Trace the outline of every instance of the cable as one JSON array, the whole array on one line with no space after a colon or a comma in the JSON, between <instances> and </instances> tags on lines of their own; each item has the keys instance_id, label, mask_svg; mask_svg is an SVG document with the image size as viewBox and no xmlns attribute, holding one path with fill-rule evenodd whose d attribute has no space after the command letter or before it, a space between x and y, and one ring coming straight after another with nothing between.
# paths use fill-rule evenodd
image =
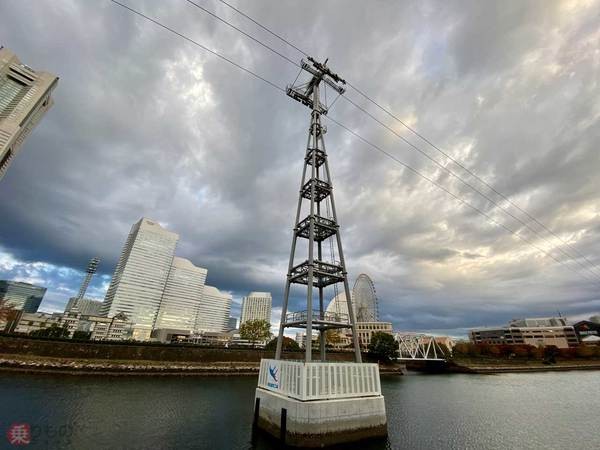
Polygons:
<instances>
[{"instance_id":1,"label":"cable","mask_svg":"<svg viewBox=\"0 0 600 450\"><path fill-rule=\"evenodd\" d=\"M591 261L583 254L528 212L515 203L508 197L500 192L482 178L458 161L449 154L441 149L420 133L411 127L387 109L374 100L358 88L349 82L346 82L348 86L395 120L411 132L458 166L476 179L526 216L562 243L570 248L579 256L583 258L594 267L597 265Z\"/></svg>"},{"instance_id":2,"label":"cable","mask_svg":"<svg viewBox=\"0 0 600 450\"><path fill-rule=\"evenodd\" d=\"M281 36L264 26L254 19L235 7L223 0L219 0L219 1L238 13L258 26L265 31L272 35L304 55L304 56L308 57L309 55L308 53L302 50Z\"/></svg>"},{"instance_id":3,"label":"cable","mask_svg":"<svg viewBox=\"0 0 600 450\"><path fill-rule=\"evenodd\" d=\"M533 243L510 228L494 219L488 214L452 192L434 180L418 171L418 170L403 162L377 145L372 143L351 129L329 116L324 116L329 120L347 131L371 147L377 150L422 178L426 180L451 196L462 204L467 206L486 218L491 222L509 232L560 264L566 264ZM113 3L141 17L199 47L236 67L262 81L279 91L285 92L285 90L274 83L237 63L228 58L167 26L156 20L134 9L115 0L109 0ZM567 266L570 270L574 270L571 266Z\"/></svg>"},{"instance_id":4,"label":"cable","mask_svg":"<svg viewBox=\"0 0 600 450\"><path fill-rule=\"evenodd\" d=\"M296 62L266 44L265 44L239 28L200 5L190 0L185 0L190 4L201 10L206 13L225 24L231 27L250 39L284 59L299 68L302 67Z\"/></svg>"},{"instance_id":5,"label":"cable","mask_svg":"<svg viewBox=\"0 0 600 450\"><path fill-rule=\"evenodd\" d=\"M504 229L516 237L532 246L534 248L553 259L557 263L564 265L579 275L582 275L570 266L566 265L566 262L558 259L526 238L520 235L505 225L497 221L484 211L458 196L431 178L409 165L405 163L380 147L360 135L348 127L329 116L324 117L340 127L344 129L369 146L380 152L420 177L434 185L445 192L456 200L485 217L494 224Z\"/></svg>"},{"instance_id":6,"label":"cable","mask_svg":"<svg viewBox=\"0 0 600 450\"><path fill-rule=\"evenodd\" d=\"M134 9L115 0L109 0L113 3L145 19L178 36L227 62L247 73L268 84L276 89L285 93L285 90L274 83L235 62L211 49L184 35L169 27L146 15Z\"/></svg>"},{"instance_id":7,"label":"cable","mask_svg":"<svg viewBox=\"0 0 600 450\"><path fill-rule=\"evenodd\" d=\"M409 141L389 126L377 118L365 109L344 95L344 99L400 139L409 146L423 155L441 169L450 175L455 178L498 208L532 232L540 237L545 241L578 264L585 270L590 272L600 281L598 275L593 270L571 255L559 246L555 246L546 238L524 221L510 212L510 211L500 205L490 197L462 178L454 172L432 157L426 152Z\"/></svg>"},{"instance_id":8,"label":"cable","mask_svg":"<svg viewBox=\"0 0 600 450\"><path fill-rule=\"evenodd\" d=\"M447 153L441 149L424 136L414 129L351 83L347 82L348 86L395 120L444 156L476 179L526 216L569 248L577 255L583 258L592 268L586 266L561 248L543 237L544 241L557 248L565 255L592 273L596 276L600 275L592 269L597 265L532 215L511 200L487 182ZM454 173L433 159L425 152L394 132L394 134L400 138L406 143L424 155L437 165L481 195L497 207L505 212L535 234L540 235L539 231L532 228L525 222L510 213L507 209L483 193ZM223 0L218 0L222 3L258 26L262 29L307 57L309 54L278 34L272 31L242 11ZM223 19L209 12L213 16L252 39L293 64L297 64L270 47L264 44ZM344 96L349 102L392 132L392 130L365 110ZM336 99L331 106L335 103Z\"/></svg>"}]
</instances>

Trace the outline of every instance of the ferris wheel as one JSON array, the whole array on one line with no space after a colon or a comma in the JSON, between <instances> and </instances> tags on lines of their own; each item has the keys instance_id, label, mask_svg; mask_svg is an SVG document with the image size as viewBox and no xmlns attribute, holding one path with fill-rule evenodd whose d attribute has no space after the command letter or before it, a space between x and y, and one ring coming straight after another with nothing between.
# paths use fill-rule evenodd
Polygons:
<instances>
[{"instance_id":1,"label":"ferris wheel","mask_svg":"<svg viewBox=\"0 0 600 450\"><path fill-rule=\"evenodd\" d=\"M369 276L363 273L358 276L354 285L352 292L353 307L356 313L356 322L375 322L379 321L378 302L375 289L373 282Z\"/></svg>"}]
</instances>

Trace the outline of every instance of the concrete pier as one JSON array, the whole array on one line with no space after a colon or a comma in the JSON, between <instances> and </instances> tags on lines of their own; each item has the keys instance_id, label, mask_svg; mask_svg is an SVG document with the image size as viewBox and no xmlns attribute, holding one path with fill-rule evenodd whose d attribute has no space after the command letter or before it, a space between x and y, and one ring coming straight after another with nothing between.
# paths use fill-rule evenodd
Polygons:
<instances>
[{"instance_id":1,"label":"concrete pier","mask_svg":"<svg viewBox=\"0 0 600 450\"><path fill-rule=\"evenodd\" d=\"M387 436L387 423L384 399L380 391L379 373L377 364L285 361L281 360L262 360L255 404L255 425L290 446L305 447L320 447L357 441L370 438Z\"/></svg>"}]
</instances>

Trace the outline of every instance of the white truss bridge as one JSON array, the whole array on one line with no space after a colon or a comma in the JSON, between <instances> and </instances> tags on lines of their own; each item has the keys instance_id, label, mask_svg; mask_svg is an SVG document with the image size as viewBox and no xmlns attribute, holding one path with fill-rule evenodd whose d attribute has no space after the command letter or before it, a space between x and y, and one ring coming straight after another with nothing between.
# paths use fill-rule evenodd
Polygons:
<instances>
[{"instance_id":1,"label":"white truss bridge","mask_svg":"<svg viewBox=\"0 0 600 450\"><path fill-rule=\"evenodd\" d=\"M396 333L395 338L399 346L399 354L398 361L446 361L446 356L440 345L435 340L434 336L422 334L408 334Z\"/></svg>"}]
</instances>

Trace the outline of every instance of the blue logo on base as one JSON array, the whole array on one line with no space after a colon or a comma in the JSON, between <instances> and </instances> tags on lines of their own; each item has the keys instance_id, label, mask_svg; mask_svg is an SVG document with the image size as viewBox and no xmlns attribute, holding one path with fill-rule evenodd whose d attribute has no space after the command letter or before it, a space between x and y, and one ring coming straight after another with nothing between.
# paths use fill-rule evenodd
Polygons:
<instances>
[{"instance_id":1,"label":"blue logo on base","mask_svg":"<svg viewBox=\"0 0 600 450\"><path fill-rule=\"evenodd\" d=\"M279 370L277 366L273 366L269 365L269 375L268 377L267 386L272 388L277 389L279 388L279 384L278 375ZM270 381L273 380L273 382Z\"/></svg>"}]
</instances>

